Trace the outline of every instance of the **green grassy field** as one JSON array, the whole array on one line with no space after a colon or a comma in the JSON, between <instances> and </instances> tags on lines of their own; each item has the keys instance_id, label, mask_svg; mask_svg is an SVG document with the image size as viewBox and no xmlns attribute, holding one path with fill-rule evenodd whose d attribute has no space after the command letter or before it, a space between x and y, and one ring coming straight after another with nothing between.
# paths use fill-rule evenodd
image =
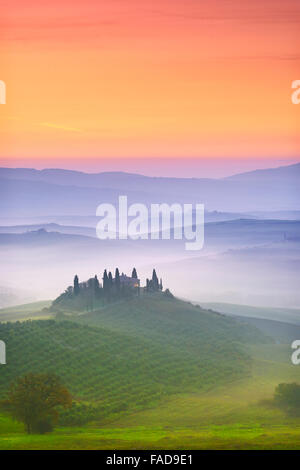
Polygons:
<instances>
[{"instance_id":1,"label":"green grassy field","mask_svg":"<svg viewBox=\"0 0 300 470\"><path fill-rule=\"evenodd\" d=\"M289 347L278 345L264 345L262 346L251 346L249 351L254 357L252 377L212 390L200 393L179 394L163 401L158 405L143 411L130 413L118 419L95 422L83 427L60 427L48 435L25 435L22 426L1 415L0 420L0 449L7 449L300 449L300 420L287 416L280 410L274 408L270 402L275 386L282 381L299 380L298 368L289 364Z\"/></svg>"},{"instance_id":2,"label":"green grassy field","mask_svg":"<svg viewBox=\"0 0 300 470\"><path fill-rule=\"evenodd\" d=\"M53 316L50 312L42 310L47 308L51 306L51 301L45 300L47 301L42 301L10 307L0 309L0 322L15 321L22 321L30 319L49 318Z\"/></svg>"},{"instance_id":3,"label":"green grassy field","mask_svg":"<svg viewBox=\"0 0 300 470\"><path fill-rule=\"evenodd\" d=\"M25 435L22 425L13 421L5 414L0 414L0 449L300 449L300 419L288 416L272 404L272 397L276 386L282 382L300 382L300 367L291 365L291 345L276 344L253 328L230 319L195 307L185 302L165 300L156 296L108 306L100 311L58 320L43 320L0 325L0 337L6 334L6 342L12 346L10 360L15 367L1 369L0 392L5 395L8 381L27 371L36 371L52 368L62 377L76 399L88 404L99 404L101 412L86 424L73 426L58 425L53 433L43 435Z\"/></svg>"},{"instance_id":4,"label":"green grassy field","mask_svg":"<svg viewBox=\"0 0 300 470\"><path fill-rule=\"evenodd\" d=\"M7 345L7 364L2 368L0 378L0 396L4 397L10 383L19 376L29 372L55 372L63 381L77 400L100 402L105 414L140 407L147 406L154 401L181 391L197 391L250 375L251 359L242 346L243 341L251 342L264 341L264 336L254 329L217 314L210 313L184 302L166 299L162 296L151 296L117 303L92 314L69 316L58 319L0 323L0 337Z\"/></svg>"}]
</instances>

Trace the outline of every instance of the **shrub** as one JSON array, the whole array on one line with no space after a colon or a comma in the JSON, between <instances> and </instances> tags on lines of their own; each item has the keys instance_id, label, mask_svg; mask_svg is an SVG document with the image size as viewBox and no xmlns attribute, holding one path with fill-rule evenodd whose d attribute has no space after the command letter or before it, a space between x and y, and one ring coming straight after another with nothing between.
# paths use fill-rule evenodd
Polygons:
<instances>
[{"instance_id":1,"label":"shrub","mask_svg":"<svg viewBox=\"0 0 300 470\"><path fill-rule=\"evenodd\" d=\"M292 414L300 417L300 385L296 383L281 383L276 387L274 397L275 404L279 407L285 410L288 414Z\"/></svg>"}]
</instances>

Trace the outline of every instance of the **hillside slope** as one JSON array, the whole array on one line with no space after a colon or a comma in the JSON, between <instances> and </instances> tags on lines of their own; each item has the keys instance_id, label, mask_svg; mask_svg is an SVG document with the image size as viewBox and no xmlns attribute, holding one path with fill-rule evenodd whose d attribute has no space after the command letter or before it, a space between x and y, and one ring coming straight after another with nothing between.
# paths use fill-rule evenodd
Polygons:
<instances>
[{"instance_id":1,"label":"hillside slope","mask_svg":"<svg viewBox=\"0 0 300 470\"><path fill-rule=\"evenodd\" d=\"M300 325L300 309L282 308L255 307L248 305L243 305L226 303L216 302L200 302L203 307L207 309L213 309L217 311L230 316L234 316L252 318L262 319L275 321L285 323L289 323L293 325Z\"/></svg>"},{"instance_id":2,"label":"hillside slope","mask_svg":"<svg viewBox=\"0 0 300 470\"><path fill-rule=\"evenodd\" d=\"M75 321L93 326L101 326L115 331L140 337L163 344L168 343L175 346L186 345L190 348L198 348L205 343L213 347L216 341L227 342L255 343L265 341L265 337L257 330L239 323L232 319L211 310L205 310L188 302L183 301L176 298L170 298L163 293L151 293L142 295L123 302L109 304L101 309L78 316Z\"/></svg>"},{"instance_id":3,"label":"hillside slope","mask_svg":"<svg viewBox=\"0 0 300 470\"><path fill-rule=\"evenodd\" d=\"M97 402L113 411L117 407L123 409L148 402L163 395L180 391L181 387L186 390L199 389L207 385L209 377L213 377L212 371L205 371L205 361L190 354L180 354L168 347L164 347L101 328L94 328L69 321L38 320L23 322L0 324L0 336L7 344L7 364L1 368L0 383L0 395L4 396L10 383L17 377L26 373L46 371L56 373L70 390L74 398ZM247 357L237 349L235 374L240 375L247 364ZM227 370L229 366L228 360L220 360ZM221 377L217 376L216 381L220 381Z\"/></svg>"},{"instance_id":4,"label":"hillside slope","mask_svg":"<svg viewBox=\"0 0 300 470\"><path fill-rule=\"evenodd\" d=\"M7 348L7 364L1 369L0 384L0 396L4 396L10 383L18 376L31 372L51 371L59 375L76 399L100 404L104 415L127 409L148 406L155 400L175 393L204 390L251 375L251 360L242 344L268 341L265 336L253 327L240 323L216 313L206 311L187 303L161 295L150 294L134 299L112 304L96 312L78 315L58 315L56 320L39 320L11 323L0 323L0 338L5 341Z\"/></svg>"}]
</instances>

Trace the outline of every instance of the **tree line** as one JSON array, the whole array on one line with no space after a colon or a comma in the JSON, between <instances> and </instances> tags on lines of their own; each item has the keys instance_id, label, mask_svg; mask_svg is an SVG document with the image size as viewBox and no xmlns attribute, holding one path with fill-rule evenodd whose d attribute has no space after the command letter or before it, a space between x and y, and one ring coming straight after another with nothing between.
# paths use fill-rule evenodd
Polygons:
<instances>
[{"instance_id":1,"label":"tree line","mask_svg":"<svg viewBox=\"0 0 300 470\"><path fill-rule=\"evenodd\" d=\"M162 291L163 289L162 279L159 280L155 268L153 270L151 279L147 278L145 286L141 288L136 268L134 267L130 276L125 275L124 273L120 274L119 268L117 267L113 276L111 271L104 270L102 278L102 282L100 282L97 275L91 278L86 281L80 282L77 274L74 276L73 285L68 287L52 304L52 308L63 307L78 310L85 310L90 311L104 304L115 301L132 297L140 294L140 289L147 293Z\"/></svg>"}]
</instances>

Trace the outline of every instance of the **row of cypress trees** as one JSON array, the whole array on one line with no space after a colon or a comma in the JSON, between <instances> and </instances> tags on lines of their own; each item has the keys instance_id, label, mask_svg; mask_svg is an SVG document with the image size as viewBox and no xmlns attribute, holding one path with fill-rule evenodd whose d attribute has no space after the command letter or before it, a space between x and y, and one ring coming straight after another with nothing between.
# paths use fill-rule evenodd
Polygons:
<instances>
[{"instance_id":1,"label":"row of cypress trees","mask_svg":"<svg viewBox=\"0 0 300 470\"><path fill-rule=\"evenodd\" d=\"M121 289L120 273L118 268L116 268L115 272L115 276L114 281L110 270L108 274L106 269L104 270L103 279L103 288L104 292L108 292L109 291L114 287L118 293ZM133 268L132 274L131 277L137 279L138 279L136 268Z\"/></svg>"},{"instance_id":2,"label":"row of cypress trees","mask_svg":"<svg viewBox=\"0 0 300 470\"><path fill-rule=\"evenodd\" d=\"M112 273L105 270L103 274L103 284L101 285L96 275L84 282L80 282L77 274L75 275L73 285L68 287L65 291L53 301L53 307L67 308L67 309L83 311L92 311L108 303L123 299L130 298L136 295L140 295L140 290L137 271L133 268L131 278L136 279L138 282L122 282L122 276L116 267L115 276L113 279ZM156 292L163 289L162 280L159 281L155 269L153 270L151 279L147 279L145 289L148 292Z\"/></svg>"},{"instance_id":3,"label":"row of cypress trees","mask_svg":"<svg viewBox=\"0 0 300 470\"><path fill-rule=\"evenodd\" d=\"M156 291L163 290L162 278L159 282L155 269L153 269L152 278L153 279L146 279L146 290L149 291Z\"/></svg>"},{"instance_id":4,"label":"row of cypress trees","mask_svg":"<svg viewBox=\"0 0 300 470\"><path fill-rule=\"evenodd\" d=\"M116 268L115 273L115 278L113 279L111 271L110 270L108 274L106 269L104 270L103 279L103 289L104 293L108 293L114 288L118 293L121 289L120 273L118 268ZM146 291L154 291L163 290L162 280L159 281L155 269L153 269L152 280L147 278L146 283ZM96 274L95 277L90 279L87 283L89 288L93 288L96 292L100 289L100 284ZM73 291L75 295L78 295L80 291L80 287L78 275L76 273L74 280ZM131 278L138 279L136 268L133 268Z\"/></svg>"}]
</instances>

